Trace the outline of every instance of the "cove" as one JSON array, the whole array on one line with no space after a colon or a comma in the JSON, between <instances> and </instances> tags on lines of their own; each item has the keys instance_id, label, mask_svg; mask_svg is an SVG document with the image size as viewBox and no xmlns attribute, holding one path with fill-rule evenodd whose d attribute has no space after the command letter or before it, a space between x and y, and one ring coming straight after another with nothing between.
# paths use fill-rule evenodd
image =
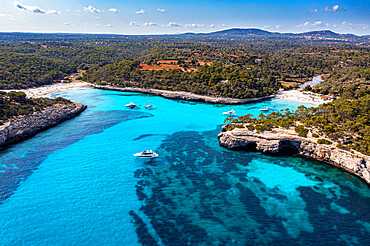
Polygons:
<instances>
[{"instance_id":1,"label":"cove","mask_svg":"<svg viewBox=\"0 0 370 246\"><path fill-rule=\"evenodd\" d=\"M370 241L368 237L370 225L370 188L357 178L334 167L314 161L291 156L277 157L266 156L259 153L232 151L220 147L217 138L225 117L221 113L233 109L240 115L249 113L259 115L259 108L267 107L275 110L296 108L301 104L277 99L252 104L228 106L170 100L150 95L149 100L156 108L152 110L143 109L148 96L143 94L83 88L53 93L51 97L62 96L74 101L88 105L88 109L79 116L0 152L0 245L64 245L68 244L93 245L231 245L265 244L284 245L290 244L315 245L369 245ZM151 148L161 156L157 160L145 161L135 159L131 154ZM132 101L139 106L134 109L128 109L123 106Z\"/></svg>"}]
</instances>

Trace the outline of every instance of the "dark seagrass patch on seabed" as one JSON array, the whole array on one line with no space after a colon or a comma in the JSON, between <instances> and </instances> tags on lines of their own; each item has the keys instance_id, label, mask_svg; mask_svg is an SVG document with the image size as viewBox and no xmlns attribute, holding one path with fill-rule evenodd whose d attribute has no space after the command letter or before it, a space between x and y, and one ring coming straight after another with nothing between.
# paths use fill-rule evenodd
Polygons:
<instances>
[{"instance_id":1,"label":"dark seagrass patch on seabed","mask_svg":"<svg viewBox=\"0 0 370 246\"><path fill-rule=\"evenodd\" d=\"M329 168L333 173L339 171L325 166L312 166L316 162L294 157L278 157L264 156L259 153L235 152L213 146L209 138L218 134L212 131L203 133L191 132L178 132L168 137L156 151L160 154L160 158L152 162L147 162L143 168L136 171L135 177L139 179L136 187L139 199L143 201L142 211L149 220L152 227L165 245L231 245L264 244L286 245L305 244L312 241L323 222L317 209L309 209L308 197L302 194L308 191L320 194L316 187L325 182L332 182L330 178L326 177L323 168ZM256 176L247 175L254 166L249 164L257 159L262 159L281 168L298 169L302 177L312 180L312 184L316 184L314 190L310 187L298 187L292 194L286 193L278 187L269 187ZM357 239L352 232L343 239L339 239L334 242L341 244L346 240L350 242ZM362 229L360 242L368 240L362 233L367 231ZM320 202L315 199L310 201L316 207L320 206ZM328 194L324 194L321 200L330 199ZM364 198L363 203L367 204L368 200ZM337 230L333 235L339 235ZM312 216L319 216L313 220ZM336 187L336 192L341 188ZM344 218L339 215L338 219Z\"/></svg>"}]
</instances>

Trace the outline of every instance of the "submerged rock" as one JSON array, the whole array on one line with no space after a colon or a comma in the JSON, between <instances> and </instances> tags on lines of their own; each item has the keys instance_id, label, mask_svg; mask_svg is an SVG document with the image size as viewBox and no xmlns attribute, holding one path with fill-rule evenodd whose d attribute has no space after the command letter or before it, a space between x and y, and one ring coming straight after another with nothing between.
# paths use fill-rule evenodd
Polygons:
<instances>
[{"instance_id":1,"label":"submerged rock","mask_svg":"<svg viewBox=\"0 0 370 246\"><path fill-rule=\"evenodd\" d=\"M40 132L56 125L62 122L72 118L76 116L86 109L88 106L78 103L70 103L68 104L57 104L48 107L40 111L34 112L33 114L25 116L19 116L12 119L0 127L0 147L4 147L8 145L22 140L32 136Z\"/></svg>"},{"instance_id":2,"label":"submerged rock","mask_svg":"<svg viewBox=\"0 0 370 246\"><path fill-rule=\"evenodd\" d=\"M301 155L319 160L342 168L351 173L355 174L369 184L370 184L370 157L355 151L350 152L345 150L340 149L331 145L318 144L315 139L306 138L297 136L295 133L284 129L277 128L270 132L256 133L247 129L236 128L231 131L221 132L218 136L219 142L221 146L231 149L244 149L248 150L253 149L268 154L275 154L282 153L287 150L294 151Z\"/></svg>"}]
</instances>

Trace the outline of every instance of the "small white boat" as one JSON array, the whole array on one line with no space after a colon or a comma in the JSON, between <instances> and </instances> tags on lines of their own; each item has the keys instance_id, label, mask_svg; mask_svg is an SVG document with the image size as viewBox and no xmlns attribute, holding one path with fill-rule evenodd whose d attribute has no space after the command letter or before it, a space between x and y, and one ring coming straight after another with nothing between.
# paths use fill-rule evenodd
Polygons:
<instances>
[{"instance_id":1,"label":"small white boat","mask_svg":"<svg viewBox=\"0 0 370 246\"><path fill-rule=\"evenodd\" d=\"M146 158L150 159L151 158L156 158L160 156L156 153L155 153L151 150L146 150L144 151L143 151L139 153L134 154L135 157L142 158Z\"/></svg>"},{"instance_id":2,"label":"small white boat","mask_svg":"<svg viewBox=\"0 0 370 246\"><path fill-rule=\"evenodd\" d=\"M129 102L131 103L124 105L127 107L133 108L136 107L136 103L135 105L133 102Z\"/></svg>"},{"instance_id":3,"label":"small white boat","mask_svg":"<svg viewBox=\"0 0 370 246\"><path fill-rule=\"evenodd\" d=\"M236 116L237 114L236 113L232 108L232 110L225 112L222 113L225 115L232 116Z\"/></svg>"},{"instance_id":4,"label":"small white boat","mask_svg":"<svg viewBox=\"0 0 370 246\"><path fill-rule=\"evenodd\" d=\"M267 111L271 110L267 107L265 108L258 109L261 111Z\"/></svg>"}]
</instances>

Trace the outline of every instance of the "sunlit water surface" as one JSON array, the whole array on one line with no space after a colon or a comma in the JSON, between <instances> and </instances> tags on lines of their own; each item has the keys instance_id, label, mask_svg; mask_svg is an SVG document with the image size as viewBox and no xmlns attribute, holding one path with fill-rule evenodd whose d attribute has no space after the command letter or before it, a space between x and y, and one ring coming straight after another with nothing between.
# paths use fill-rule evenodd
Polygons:
<instances>
[{"instance_id":1,"label":"sunlit water surface","mask_svg":"<svg viewBox=\"0 0 370 246\"><path fill-rule=\"evenodd\" d=\"M228 150L219 146L217 137L224 119L222 112L234 109L239 115L260 113L259 108L268 107L275 110L297 108L298 103L275 99L259 103L236 106L225 106L168 100L163 98L134 93L124 93L85 88L53 93L51 97L62 96L88 105L88 109L79 116L0 152L0 245L262 245L370 245L370 188L357 178L334 167L314 161L292 156L273 157L260 154ZM152 149L161 156L154 161L137 160L132 155L145 149ZM131 101L139 105L133 110L123 106ZM143 107L147 100L156 107L152 111Z\"/></svg>"}]
</instances>

